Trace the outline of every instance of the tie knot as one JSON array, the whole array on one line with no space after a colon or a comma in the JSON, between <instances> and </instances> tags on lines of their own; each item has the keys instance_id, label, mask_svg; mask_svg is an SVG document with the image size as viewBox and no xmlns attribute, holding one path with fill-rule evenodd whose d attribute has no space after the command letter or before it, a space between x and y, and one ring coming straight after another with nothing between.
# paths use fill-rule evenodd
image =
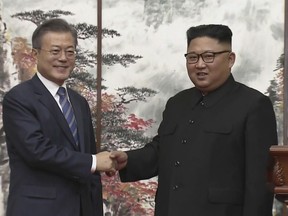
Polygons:
<instances>
[{"instance_id":1,"label":"tie knot","mask_svg":"<svg viewBox=\"0 0 288 216\"><path fill-rule=\"evenodd\" d=\"M58 88L57 94L61 96L65 96L66 94L66 89L63 87L59 87L59 90Z\"/></svg>"}]
</instances>

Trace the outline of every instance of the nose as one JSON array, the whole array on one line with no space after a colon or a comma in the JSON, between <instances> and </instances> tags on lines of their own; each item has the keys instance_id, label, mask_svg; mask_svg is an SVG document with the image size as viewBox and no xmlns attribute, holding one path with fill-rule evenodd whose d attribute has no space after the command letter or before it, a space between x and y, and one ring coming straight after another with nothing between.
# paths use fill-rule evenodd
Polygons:
<instances>
[{"instance_id":1,"label":"nose","mask_svg":"<svg viewBox=\"0 0 288 216\"><path fill-rule=\"evenodd\" d=\"M206 66L206 63L203 61L202 56L199 56L198 62L194 65L196 66L194 67L201 68Z\"/></svg>"},{"instance_id":2,"label":"nose","mask_svg":"<svg viewBox=\"0 0 288 216\"><path fill-rule=\"evenodd\" d=\"M59 60L67 60L67 58L65 50L61 50L60 54L59 55Z\"/></svg>"}]
</instances>

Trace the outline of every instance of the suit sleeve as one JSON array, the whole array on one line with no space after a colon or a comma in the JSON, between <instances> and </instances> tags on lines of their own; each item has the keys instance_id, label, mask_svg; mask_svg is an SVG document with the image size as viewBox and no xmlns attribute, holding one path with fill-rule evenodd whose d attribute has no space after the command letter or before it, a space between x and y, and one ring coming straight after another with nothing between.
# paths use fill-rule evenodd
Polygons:
<instances>
[{"instance_id":1,"label":"suit sleeve","mask_svg":"<svg viewBox=\"0 0 288 216\"><path fill-rule=\"evenodd\" d=\"M253 215L258 216L271 216L271 212L273 203L273 195L272 190L268 187L267 178L267 171L269 163L269 149L271 145L277 145L277 131L275 115L271 101L268 97L264 96L256 100L248 116L245 131L245 153L246 169L244 208L243 216L249 216Z\"/></svg>"},{"instance_id":2,"label":"suit sleeve","mask_svg":"<svg viewBox=\"0 0 288 216\"><path fill-rule=\"evenodd\" d=\"M120 175L121 181L126 182L147 179L157 176L158 174L160 163L160 148L164 143L160 142L161 137L167 128L174 127L175 123L171 122L171 116L173 116L173 101L172 103L173 98L170 98L167 102L165 109L163 113L163 119L158 129L158 133L153 139L150 143L146 144L143 148L129 151L126 152L128 156L128 162L126 168L120 171Z\"/></svg>"},{"instance_id":3,"label":"suit sleeve","mask_svg":"<svg viewBox=\"0 0 288 216\"><path fill-rule=\"evenodd\" d=\"M159 140L159 136L154 136L153 141L145 145L143 148L129 151L125 152L128 154L128 162L126 168L120 171L120 177L122 182L130 182L135 181L152 178L158 174L158 156Z\"/></svg>"}]
</instances>

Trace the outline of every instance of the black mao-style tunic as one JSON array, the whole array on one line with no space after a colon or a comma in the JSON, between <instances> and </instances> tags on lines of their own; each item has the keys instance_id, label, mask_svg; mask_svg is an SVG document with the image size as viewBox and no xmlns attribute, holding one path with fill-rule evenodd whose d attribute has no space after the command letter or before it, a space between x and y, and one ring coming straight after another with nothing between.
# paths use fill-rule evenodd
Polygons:
<instances>
[{"instance_id":1,"label":"black mao-style tunic","mask_svg":"<svg viewBox=\"0 0 288 216\"><path fill-rule=\"evenodd\" d=\"M277 144L277 137L276 122L272 104L269 98L258 91L235 81L232 74L223 86L203 97L200 91L195 88L184 90L168 100L163 115L163 119L159 127L157 136L142 149L128 151L128 166L120 172L121 180L127 182L150 178L158 175L158 187L156 197L155 216L162 216L212 216L272 216L272 209L273 195L267 186L266 169L268 164L269 146Z\"/></svg>"}]
</instances>

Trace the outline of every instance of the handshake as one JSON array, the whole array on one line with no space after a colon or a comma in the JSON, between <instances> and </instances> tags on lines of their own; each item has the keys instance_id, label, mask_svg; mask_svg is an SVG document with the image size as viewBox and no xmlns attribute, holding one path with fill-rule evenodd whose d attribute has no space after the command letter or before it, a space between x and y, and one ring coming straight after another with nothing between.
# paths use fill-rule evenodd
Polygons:
<instances>
[{"instance_id":1,"label":"handshake","mask_svg":"<svg viewBox=\"0 0 288 216\"><path fill-rule=\"evenodd\" d=\"M126 152L122 151L114 151L110 152L106 151L104 151L97 154L96 153L97 161L96 170L102 172L106 172L107 175L110 176L114 175L116 171L123 169L126 165L127 164L128 156Z\"/></svg>"}]
</instances>

